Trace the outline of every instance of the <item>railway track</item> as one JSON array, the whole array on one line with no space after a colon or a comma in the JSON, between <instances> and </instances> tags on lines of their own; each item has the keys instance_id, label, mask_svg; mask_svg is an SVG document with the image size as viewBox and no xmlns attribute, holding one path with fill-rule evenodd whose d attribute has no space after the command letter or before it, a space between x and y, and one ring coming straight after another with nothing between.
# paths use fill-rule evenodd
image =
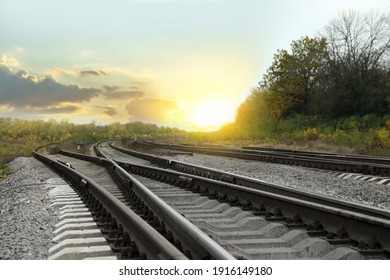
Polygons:
<instances>
[{"instance_id":1,"label":"railway track","mask_svg":"<svg viewBox=\"0 0 390 280\"><path fill-rule=\"evenodd\" d=\"M390 177L390 158L371 157L356 155L344 155L324 153L317 153L277 149L266 149L245 147L241 149L237 149L215 146L197 146L159 143L150 141L139 141L137 144L152 147L159 147L177 150L236 158L261 161L299 166L313 168L344 172L361 173L367 175Z\"/></svg>"},{"instance_id":2,"label":"railway track","mask_svg":"<svg viewBox=\"0 0 390 280\"><path fill-rule=\"evenodd\" d=\"M51 258L58 259L69 259L89 257L85 253L91 245L97 251L97 256L102 253L102 246L107 252L107 246L102 245L100 240L97 247L94 241L97 226L112 252L111 256L122 259L235 259L206 235L169 207L160 199L149 191L141 184L125 172L113 161L96 157L67 152L63 152L59 159L55 156L46 156L35 149L34 156L52 168L71 185L81 200L80 202L72 193L70 198L61 193L55 203L61 203L70 209L61 209L64 211L71 210L59 224L59 235L69 235L65 238L59 238L60 243L52 250L55 254ZM86 221L91 227L91 218L97 224L92 226L93 230L87 228ZM67 218L76 218L78 221L63 221ZM90 213L81 208L82 204L86 205ZM73 228L79 228L79 237Z\"/></svg>"},{"instance_id":3,"label":"railway track","mask_svg":"<svg viewBox=\"0 0 390 280\"><path fill-rule=\"evenodd\" d=\"M138 158L142 160L144 164L152 164L163 168L167 168L178 171L203 177L230 183L265 191L269 191L278 194L300 198L305 200L330 206L338 206L344 203L347 210L349 205L353 205L351 209L359 208L361 205L354 203L349 203L345 204L344 200L334 199L329 199L328 197L320 195L315 195L309 192L282 186L277 184L272 184L264 181L249 177L235 174L201 166L174 160L139 152L121 147L113 142L103 142L100 148L106 148L113 158L118 157L125 159L124 154L131 155L133 159ZM383 213L384 217L388 218L388 212L377 209L371 208L369 213L375 211L379 213ZM107 144L111 149L107 149Z\"/></svg>"},{"instance_id":4,"label":"railway track","mask_svg":"<svg viewBox=\"0 0 390 280\"><path fill-rule=\"evenodd\" d=\"M47 157L35 150L34 156L58 171L64 179L72 185L92 213L93 219L104 226L100 230L114 253L117 258L166 259L305 259L380 259L389 258L390 246L390 216L388 212L307 194L262 182L250 187L243 185L239 178L232 178L215 170L203 169L145 154L122 150L106 141L94 146L94 151L99 157L61 151L60 160L56 157ZM147 228L148 234L152 234L157 244L152 244L151 239L133 231L135 227ZM129 225L127 219L128 212L132 213L141 226ZM98 205L105 210L101 214L90 205ZM94 202L88 202L83 193L90 199ZM178 172L178 168L189 173ZM121 210L110 210L112 206ZM110 203L106 205L107 196Z\"/></svg>"},{"instance_id":5,"label":"railway track","mask_svg":"<svg viewBox=\"0 0 390 280\"><path fill-rule=\"evenodd\" d=\"M315 152L296 150L283 149L269 148L253 147L245 146L241 149L248 150L254 152L274 152L279 153L283 155L291 155L302 156L322 158L326 159L330 159L350 161L355 161L367 163L372 163L390 165L390 158L381 157L375 156L368 156L352 154L341 154L331 153L319 152Z\"/></svg>"},{"instance_id":6,"label":"railway track","mask_svg":"<svg viewBox=\"0 0 390 280\"><path fill-rule=\"evenodd\" d=\"M147 177L161 182L144 183L165 199L176 209L238 257L249 258L365 258L369 256L375 258L387 258L389 250L389 213L378 209L366 207L285 188L255 180L238 176L233 177L218 171L165 159L120 148L106 142L99 144L99 151L109 157L121 159L118 164L142 181ZM142 165L132 164L140 158L149 165L158 165L164 169ZM177 169L189 172L185 174L173 171L167 171L166 168ZM188 202L177 201L179 196L187 197ZM181 190L175 189L167 184L179 186ZM228 219L232 225L224 224ZM128 153L127 159L123 153ZM251 188L243 187L249 184Z\"/></svg>"}]
</instances>

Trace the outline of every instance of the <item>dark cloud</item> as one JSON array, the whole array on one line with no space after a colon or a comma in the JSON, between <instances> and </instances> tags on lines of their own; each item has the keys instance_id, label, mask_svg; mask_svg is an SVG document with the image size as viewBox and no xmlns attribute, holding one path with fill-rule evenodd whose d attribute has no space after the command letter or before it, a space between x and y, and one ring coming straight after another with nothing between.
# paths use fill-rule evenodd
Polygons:
<instances>
[{"instance_id":1,"label":"dark cloud","mask_svg":"<svg viewBox=\"0 0 390 280\"><path fill-rule=\"evenodd\" d=\"M108 99L129 99L133 98L140 97L144 96L145 93L142 91L137 90L133 91L119 91L107 93L105 94L105 98Z\"/></svg>"},{"instance_id":2,"label":"dark cloud","mask_svg":"<svg viewBox=\"0 0 390 280\"><path fill-rule=\"evenodd\" d=\"M137 87L131 87L131 90L120 90L121 88L117 86L103 86L105 92L101 94L106 98L104 99L130 99L144 96L145 94L144 92Z\"/></svg>"},{"instance_id":3,"label":"dark cloud","mask_svg":"<svg viewBox=\"0 0 390 280\"><path fill-rule=\"evenodd\" d=\"M108 106L95 106L95 108L101 109L104 111L101 113L111 116L113 116L117 114L117 110L116 112L115 108Z\"/></svg>"},{"instance_id":4,"label":"dark cloud","mask_svg":"<svg viewBox=\"0 0 390 280\"><path fill-rule=\"evenodd\" d=\"M28 106L35 107L49 107L64 102L71 102L78 103L88 101L102 93L101 92L103 91L95 88L82 88L75 84L65 85L58 82L52 77L48 76L42 79L29 75L27 71L21 70L15 74L8 68L0 65L0 103L7 104L17 107L24 107Z\"/></svg>"},{"instance_id":5,"label":"dark cloud","mask_svg":"<svg viewBox=\"0 0 390 280\"><path fill-rule=\"evenodd\" d=\"M142 99L138 98L129 102L125 107L130 117L140 120L155 121L164 121L166 117L166 113L171 111L178 110L179 108L178 104L174 101L162 99L156 99L148 98Z\"/></svg>"},{"instance_id":6,"label":"dark cloud","mask_svg":"<svg viewBox=\"0 0 390 280\"><path fill-rule=\"evenodd\" d=\"M61 105L59 106L52 107L41 109L36 109L34 110L38 113L45 114L59 114L72 113L77 112L80 108L79 106L73 105L67 105L61 106Z\"/></svg>"},{"instance_id":7,"label":"dark cloud","mask_svg":"<svg viewBox=\"0 0 390 280\"><path fill-rule=\"evenodd\" d=\"M96 76L103 76L103 75L105 76L109 75L105 72L100 70L90 70L88 71L80 71L79 74L81 77Z\"/></svg>"},{"instance_id":8,"label":"dark cloud","mask_svg":"<svg viewBox=\"0 0 390 280\"><path fill-rule=\"evenodd\" d=\"M115 91L121 88L117 86L103 86L103 87L105 91L105 92L110 93Z\"/></svg>"}]
</instances>

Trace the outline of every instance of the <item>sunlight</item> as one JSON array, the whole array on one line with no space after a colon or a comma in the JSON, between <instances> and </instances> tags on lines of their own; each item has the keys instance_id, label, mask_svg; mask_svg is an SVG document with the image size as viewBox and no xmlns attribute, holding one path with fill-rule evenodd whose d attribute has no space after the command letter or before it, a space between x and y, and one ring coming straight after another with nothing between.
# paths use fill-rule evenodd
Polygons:
<instances>
[{"instance_id":1,"label":"sunlight","mask_svg":"<svg viewBox=\"0 0 390 280\"><path fill-rule=\"evenodd\" d=\"M231 102L224 100L218 99L213 100L209 100L199 104L191 109L189 113L189 118L192 123L201 128L209 128L216 129L220 127L226 123L234 121L234 116L235 112Z\"/></svg>"}]
</instances>

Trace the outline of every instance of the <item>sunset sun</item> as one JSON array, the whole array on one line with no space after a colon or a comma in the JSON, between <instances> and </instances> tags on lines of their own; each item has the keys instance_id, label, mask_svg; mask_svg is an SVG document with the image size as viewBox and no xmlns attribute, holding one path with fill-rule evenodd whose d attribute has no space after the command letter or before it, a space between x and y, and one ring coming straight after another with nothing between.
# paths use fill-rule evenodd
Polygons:
<instances>
[{"instance_id":1,"label":"sunset sun","mask_svg":"<svg viewBox=\"0 0 390 280\"><path fill-rule=\"evenodd\" d=\"M232 104L230 102L223 100L216 99L212 100L208 100L193 107L189 114L189 118L192 123L198 127L206 130L211 129L217 129L226 123L234 121L234 108L232 108Z\"/></svg>"}]
</instances>

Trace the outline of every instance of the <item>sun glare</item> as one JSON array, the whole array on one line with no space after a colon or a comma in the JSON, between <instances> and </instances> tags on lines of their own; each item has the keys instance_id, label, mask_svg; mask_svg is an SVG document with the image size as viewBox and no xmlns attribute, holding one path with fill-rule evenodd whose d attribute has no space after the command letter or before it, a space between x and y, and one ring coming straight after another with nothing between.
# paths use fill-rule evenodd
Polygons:
<instances>
[{"instance_id":1,"label":"sun glare","mask_svg":"<svg viewBox=\"0 0 390 280\"><path fill-rule=\"evenodd\" d=\"M190 120L194 125L198 127L206 130L213 129L217 129L226 123L234 121L234 109L232 108L232 104L227 101L223 100L210 100L199 104L199 105L193 107L193 108L190 112Z\"/></svg>"}]
</instances>

